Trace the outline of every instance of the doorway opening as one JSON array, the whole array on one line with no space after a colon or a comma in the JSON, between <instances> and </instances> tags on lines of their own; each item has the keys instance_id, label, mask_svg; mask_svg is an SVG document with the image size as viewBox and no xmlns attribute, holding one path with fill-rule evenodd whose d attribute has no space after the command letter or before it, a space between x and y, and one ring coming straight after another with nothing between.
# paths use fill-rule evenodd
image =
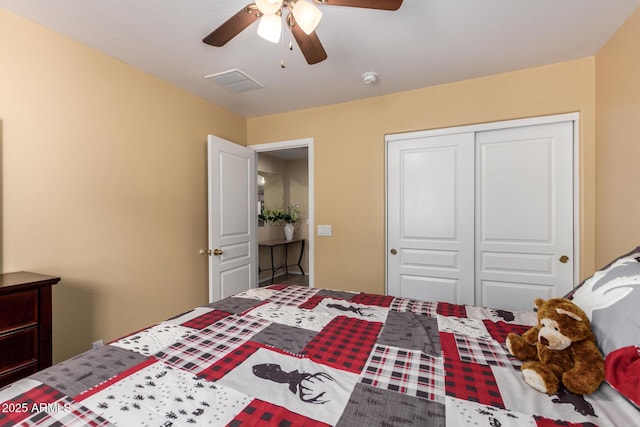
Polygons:
<instances>
[{"instance_id":1,"label":"doorway opening","mask_svg":"<svg viewBox=\"0 0 640 427\"><path fill-rule=\"evenodd\" d=\"M289 242L285 237L283 221L259 221L257 226L258 248L258 286L265 286L275 283L293 284L314 287L314 251L313 226L314 222L313 191L313 139L304 139L249 146L256 151L257 179L258 213L296 211L299 216L294 226L294 236Z\"/></svg>"}]
</instances>

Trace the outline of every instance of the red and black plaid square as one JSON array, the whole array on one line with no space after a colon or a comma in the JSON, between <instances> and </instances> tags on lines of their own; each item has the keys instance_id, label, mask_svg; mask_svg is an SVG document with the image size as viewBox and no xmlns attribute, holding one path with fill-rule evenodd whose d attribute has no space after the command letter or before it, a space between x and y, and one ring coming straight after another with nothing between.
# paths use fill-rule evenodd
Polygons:
<instances>
[{"instance_id":1,"label":"red and black plaid square","mask_svg":"<svg viewBox=\"0 0 640 427\"><path fill-rule=\"evenodd\" d=\"M5 407L0 412L0 426L13 426L32 415L32 409L35 405L51 403L55 402L63 398L64 394L44 384L41 384L16 397L14 400L8 400L4 403Z\"/></svg>"},{"instance_id":2,"label":"red and black plaid square","mask_svg":"<svg viewBox=\"0 0 640 427\"><path fill-rule=\"evenodd\" d=\"M252 341L248 341L243 345L235 348L215 363L197 373L198 376L211 381L215 381L218 380L243 362L260 348L262 347L261 345Z\"/></svg>"},{"instance_id":3,"label":"red and black plaid square","mask_svg":"<svg viewBox=\"0 0 640 427\"><path fill-rule=\"evenodd\" d=\"M219 310L213 310L200 316L190 320L182 324L182 326L189 327L195 329L203 329L232 314L228 312Z\"/></svg>"},{"instance_id":4,"label":"red and black plaid square","mask_svg":"<svg viewBox=\"0 0 640 427\"><path fill-rule=\"evenodd\" d=\"M445 386L446 394L456 398L493 406L503 409L505 408L498 386L490 366L464 362L459 360L444 358L445 380Z\"/></svg>"},{"instance_id":5,"label":"red and black plaid square","mask_svg":"<svg viewBox=\"0 0 640 427\"><path fill-rule=\"evenodd\" d=\"M227 424L228 427L271 427L275 426L280 427L307 426L312 427L328 427L328 424L312 419L290 411L284 408L255 398L251 403L244 408L232 421Z\"/></svg>"},{"instance_id":6,"label":"red and black plaid square","mask_svg":"<svg viewBox=\"0 0 640 427\"><path fill-rule=\"evenodd\" d=\"M393 296L385 295L377 295L364 293L360 293L353 297L351 300L352 303L356 303L366 305L385 307L389 307L391 304L394 298Z\"/></svg>"},{"instance_id":7,"label":"red and black plaid square","mask_svg":"<svg viewBox=\"0 0 640 427\"><path fill-rule=\"evenodd\" d=\"M454 304L445 302L438 302L437 313L444 316L449 316L461 318L468 318L465 305Z\"/></svg>"},{"instance_id":8,"label":"red and black plaid square","mask_svg":"<svg viewBox=\"0 0 640 427\"><path fill-rule=\"evenodd\" d=\"M277 290L281 290L285 289L291 285L281 284L275 284L273 285L267 286L266 289Z\"/></svg>"},{"instance_id":9,"label":"red and black plaid square","mask_svg":"<svg viewBox=\"0 0 640 427\"><path fill-rule=\"evenodd\" d=\"M311 360L339 369L351 372L360 373L365 366L368 356L376 341L383 324L378 322L371 322L339 315L323 328L305 347L301 353L308 355Z\"/></svg>"},{"instance_id":10,"label":"red and black plaid square","mask_svg":"<svg viewBox=\"0 0 640 427\"><path fill-rule=\"evenodd\" d=\"M555 420L547 418L540 416L534 415L535 422L537 427L594 427L595 424L588 422L579 422L575 423L566 421Z\"/></svg>"},{"instance_id":11,"label":"red and black plaid square","mask_svg":"<svg viewBox=\"0 0 640 427\"><path fill-rule=\"evenodd\" d=\"M49 403L49 408L32 416L20 424L23 427L34 427L36 426L43 427L74 426L93 427L103 427L112 426L113 424L84 406L76 404L70 398L66 398L53 406Z\"/></svg>"},{"instance_id":12,"label":"red and black plaid square","mask_svg":"<svg viewBox=\"0 0 640 427\"><path fill-rule=\"evenodd\" d=\"M299 308L306 309L310 310L315 308L325 297L326 296L314 295L305 302L299 306Z\"/></svg>"},{"instance_id":13,"label":"red and black plaid square","mask_svg":"<svg viewBox=\"0 0 640 427\"><path fill-rule=\"evenodd\" d=\"M514 333L521 334L525 332L531 328L530 326L526 326L507 323L502 321L496 322L489 320L485 319L483 322L487 330L491 336L494 340L500 343L505 344L507 335L512 332Z\"/></svg>"}]
</instances>

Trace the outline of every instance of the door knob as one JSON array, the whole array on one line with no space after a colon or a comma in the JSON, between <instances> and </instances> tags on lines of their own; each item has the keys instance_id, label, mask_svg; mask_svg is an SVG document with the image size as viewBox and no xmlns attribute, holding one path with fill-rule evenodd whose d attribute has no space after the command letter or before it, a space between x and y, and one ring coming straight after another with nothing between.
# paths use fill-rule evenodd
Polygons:
<instances>
[{"instance_id":1,"label":"door knob","mask_svg":"<svg viewBox=\"0 0 640 427\"><path fill-rule=\"evenodd\" d=\"M218 256L222 254L223 254L223 250L219 249L218 250L217 248L213 250L213 254L214 256Z\"/></svg>"},{"instance_id":2,"label":"door knob","mask_svg":"<svg viewBox=\"0 0 640 427\"><path fill-rule=\"evenodd\" d=\"M390 252L392 255L396 255L397 254L397 250L394 248L390 250Z\"/></svg>"},{"instance_id":3,"label":"door knob","mask_svg":"<svg viewBox=\"0 0 640 427\"><path fill-rule=\"evenodd\" d=\"M567 263L569 261L569 257L565 255L562 255L559 259L560 262L563 263Z\"/></svg>"}]
</instances>

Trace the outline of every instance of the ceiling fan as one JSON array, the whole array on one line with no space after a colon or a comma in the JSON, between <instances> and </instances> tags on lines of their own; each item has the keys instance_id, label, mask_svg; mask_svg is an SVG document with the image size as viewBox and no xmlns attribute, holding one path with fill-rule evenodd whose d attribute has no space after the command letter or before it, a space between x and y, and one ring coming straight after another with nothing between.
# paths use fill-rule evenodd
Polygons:
<instances>
[{"instance_id":1,"label":"ceiling fan","mask_svg":"<svg viewBox=\"0 0 640 427\"><path fill-rule=\"evenodd\" d=\"M255 21L259 20L258 35L274 43L279 41L282 23L283 10L287 10L286 23L304 56L308 64L316 64L326 59L327 55L315 31L323 13L310 0L255 0L255 2L248 5L243 8L204 38L203 42L209 45L219 47L223 46ZM314 2L327 5L343 6L392 11L397 10L401 5L403 0L314 0Z\"/></svg>"}]
</instances>

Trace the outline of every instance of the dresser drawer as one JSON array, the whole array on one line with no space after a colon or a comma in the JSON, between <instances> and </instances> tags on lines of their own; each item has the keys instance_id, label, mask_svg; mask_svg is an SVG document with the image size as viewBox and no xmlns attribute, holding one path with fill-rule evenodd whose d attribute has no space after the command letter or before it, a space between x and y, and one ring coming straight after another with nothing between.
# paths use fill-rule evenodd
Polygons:
<instances>
[{"instance_id":1,"label":"dresser drawer","mask_svg":"<svg viewBox=\"0 0 640 427\"><path fill-rule=\"evenodd\" d=\"M0 295L0 334L19 328L38 324L38 290L24 291L26 292L9 293L4 295Z\"/></svg>"},{"instance_id":2,"label":"dresser drawer","mask_svg":"<svg viewBox=\"0 0 640 427\"><path fill-rule=\"evenodd\" d=\"M32 328L23 329L16 332L10 333L0 336L0 373L29 365L35 363L37 366L38 358L38 327L30 327Z\"/></svg>"},{"instance_id":3,"label":"dresser drawer","mask_svg":"<svg viewBox=\"0 0 640 427\"><path fill-rule=\"evenodd\" d=\"M52 287L60 281L59 277L50 276L28 272L0 273L0 388L7 384L50 366L52 362Z\"/></svg>"},{"instance_id":4,"label":"dresser drawer","mask_svg":"<svg viewBox=\"0 0 640 427\"><path fill-rule=\"evenodd\" d=\"M0 372L0 388L10 383L26 377L35 373L39 370L37 362L26 366L24 366L14 370L8 371L4 373Z\"/></svg>"}]
</instances>

